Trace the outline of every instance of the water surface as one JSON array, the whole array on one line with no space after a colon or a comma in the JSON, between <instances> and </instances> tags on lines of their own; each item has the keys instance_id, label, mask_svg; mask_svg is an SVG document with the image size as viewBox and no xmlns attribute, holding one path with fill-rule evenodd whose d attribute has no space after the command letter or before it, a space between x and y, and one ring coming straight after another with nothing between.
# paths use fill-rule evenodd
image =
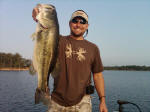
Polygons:
<instances>
[{"instance_id":1,"label":"water surface","mask_svg":"<svg viewBox=\"0 0 150 112\"><path fill-rule=\"evenodd\" d=\"M135 103L139 105L143 112L150 112L150 72L142 71L104 71L105 86L106 94L106 101L109 112L114 112L112 111L118 110L118 106L117 101L118 99L125 100ZM29 75L28 71L0 71L0 112L45 112L47 109L47 107L41 104L34 105L34 93L37 86L37 78L38 77ZM97 94L96 93L92 95L93 112L98 112L98 106L99 102ZM125 107L124 105L124 112L138 112L134 106L130 105L126 105ZM52 89L53 82L51 78L50 82L51 88Z\"/></svg>"}]
</instances>

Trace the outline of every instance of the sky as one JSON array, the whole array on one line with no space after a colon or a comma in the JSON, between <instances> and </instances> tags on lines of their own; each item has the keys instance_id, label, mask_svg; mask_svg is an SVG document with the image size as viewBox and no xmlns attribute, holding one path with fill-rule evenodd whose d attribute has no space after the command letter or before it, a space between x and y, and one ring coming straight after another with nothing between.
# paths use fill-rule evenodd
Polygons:
<instances>
[{"instance_id":1,"label":"sky","mask_svg":"<svg viewBox=\"0 0 150 112\"><path fill-rule=\"evenodd\" d=\"M150 66L150 0L91 0L0 0L0 52L11 53L17 53L21 54L25 58L32 59L34 44L31 38L32 33L34 33L36 27L36 23L32 20L32 11L36 4L40 3L47 4L53 4L56 8L60 29L60 34L65 35L69 35L70 31L69 26L69 22L71 15L75 10L82 9L88 14L89 18L89 31L88 35L86 39L94 43L99 47L102 60L104 66L110 66L133 65L138 65L142 66L143 65Z\"/></svg>"}]
</instances>

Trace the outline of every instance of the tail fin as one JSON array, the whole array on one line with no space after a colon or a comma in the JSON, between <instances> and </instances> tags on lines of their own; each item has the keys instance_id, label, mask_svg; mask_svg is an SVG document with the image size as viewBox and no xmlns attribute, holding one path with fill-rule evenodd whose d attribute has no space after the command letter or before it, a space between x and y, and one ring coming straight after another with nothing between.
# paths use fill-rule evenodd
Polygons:
<instances>
[{"instance_id":1,"label":"tail fin","mask_svg":"<svg viewBox=\"0 0 150 112\"><path fill-rule=\"evenodd\" d=\"M35 94L35 104L39 104L41 100L41 92L37 87Z\"/></svg>"},{"instance_id":2,"label":"tail fin","mask_svg":"<svg viewBox=\"0 0 150 112\"><path fill-rule=\"evenodd\" d=\"M39 104L41 101L44 105L48 105L49 104L51 99L50 96L49 88L47 87L45 92L44 92L41 90L37 88L35 94L35 104Z\"/></svg>"}]
</instances>

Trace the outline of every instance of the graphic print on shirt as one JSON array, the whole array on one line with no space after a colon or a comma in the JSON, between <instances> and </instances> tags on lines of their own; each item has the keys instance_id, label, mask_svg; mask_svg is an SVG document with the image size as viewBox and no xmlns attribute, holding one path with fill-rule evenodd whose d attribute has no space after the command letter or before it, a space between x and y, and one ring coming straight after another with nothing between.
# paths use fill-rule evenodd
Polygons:
<instances>
[{"instance_id":1,"label":"graphic print on shirt","mask_svg":"<svg viewBox=\"0 0 150 112\"><path fill-rule=\"evenodd\" d=\"M78 61L82 61L86 59L85 58L84 54L87 53L85 49L80 47L79 46L78 50L73 51L72 48L71 44L67 44L66 47L65 55L66 53L66 58L72 58L72 55L77 55L77 59Z\"/></svg>"},{"instance_id":2,"label":"graphic print on shirt","mask_svg":"<svg viewBox=\"0 0 150 112\"><path fill-rule=\"evenodd\" d=\"M67 44L66 47L66 52L65 50L66 58L71 58L72 56L73 51L72 50L71 44Z\"/></svg>"}]
</instances>

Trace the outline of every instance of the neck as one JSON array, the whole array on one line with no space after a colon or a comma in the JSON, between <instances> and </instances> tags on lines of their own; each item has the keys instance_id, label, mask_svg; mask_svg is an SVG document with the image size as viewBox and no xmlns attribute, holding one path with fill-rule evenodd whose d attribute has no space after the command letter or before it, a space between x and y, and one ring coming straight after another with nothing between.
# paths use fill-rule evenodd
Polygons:
<instances>
[{"instance_id":1,"label":"neck","mask_svg":"<svg viewBox=\"0 0 150 112\"><path fill-rule=\"evenodd\" d=\"M83 36L76 36L70 35L70 37L76 40L84 40Z\"/></svg>"}]
</instances>

